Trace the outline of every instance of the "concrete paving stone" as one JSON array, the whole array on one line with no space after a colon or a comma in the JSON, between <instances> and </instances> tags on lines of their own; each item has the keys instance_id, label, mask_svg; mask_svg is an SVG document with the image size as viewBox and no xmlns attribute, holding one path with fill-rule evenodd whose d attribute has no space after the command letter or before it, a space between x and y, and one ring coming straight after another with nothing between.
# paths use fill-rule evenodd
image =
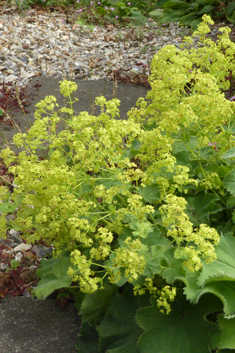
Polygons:
<instances>
[{"instance_id":1,"label":"concrete paving stone","mask_svg":"<svg viewBox=\"0 0 235 353\"><path fill-rule=\"evenodd\" d=\"M12 297L10 296L4 299L0 299L0 353L74 353L78 352L75 347L80 327L80 323L76 308L72 302L68 303L62 311L54 299L47 299L43 301L30 298L20 297Z\"/></svg>"}]
</instances>

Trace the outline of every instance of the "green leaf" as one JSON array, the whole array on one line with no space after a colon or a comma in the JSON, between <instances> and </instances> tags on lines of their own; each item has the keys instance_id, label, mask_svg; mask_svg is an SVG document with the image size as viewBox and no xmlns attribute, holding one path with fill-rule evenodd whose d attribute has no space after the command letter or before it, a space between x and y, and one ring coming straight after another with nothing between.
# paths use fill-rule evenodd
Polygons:
<instances>
[{"instance_id":1,"label":"green leaf","mask_svg":"<svg viewBox=\"0 0 235 353\"><path fill-rule=\"evenodd\" d=\"M153 19L158 22L159 21L161 21L161 18L163 14L163 11L159 9L155 9L157 10L152 11L149 13L149 17Z\"/></svg>"},{"instance_id":2,"label":"green leaf","mask_svg":"<svg viewBox=\"0 0 235 353\"><path fill-rule=\"evenodd\" d=\"M215 170L218 175L220 178L224 178L232 169L233 171L233 166L229 165L223 166L225 165L220 165L222 166L217 166L219 167L215 169L217 170Z\"/></svg>"},{"instance_id":3,"label":"green leaf","mask_svg":"<svg viewBox=\"0 0 235 353\"><path fill-rule=\"evenodd\" d=\"M95 327L92 326L87 323L83 324L82 325L79 337L75 345L79 352L84 353L99 353L99 337Z\"/></svg>"},{"instance_id":4,"label":"green leaf","mask_svg":"<svg viewBox=\"0 0 235 353\"><path fill-rule=\"evenodd\" d=\"M227 200L226 204L228 209L231 208L233 208L235 205L235 195L231 195Z\"/></svg>"},{"instance_id":5,"label":"green leaf","mask_svg":"<svg viewBox=\"0 0 235 353\"><path fill-rule=\"evenodd\" d=\"M200 298L203 294L209 293L213 294L219 298L223 304L224 306L224 311L226 318L230 318L235 316L235 303L234 299L235 295L235 282L224 281L222 282L214 282L207 284L202 288L191 287L191 289L188 285L184 290L184 292L189 300L194 303L197 303Z\"/></svg>"},{"instance_id":6,"label":"green leaf","mask_svg":"<svg viewBox=\"0 0 235 353\"><path fill-rule=\"evenodd\" d=\"M226 11L224 11L226 16L231 16L235 10L235 3L233 0L230 5L224 10Z\"/></svg>"},{"instance_id":7,"label":"green leaf","mask_svg":"<svg viewBox=\"0 0 235 353\"><path fill-rule=\"evenodd\" d=\"M204 6L200 12L197 12L197 15L201 15L211 12L214 8L215 7L211 5L208 5Z\"/></svg>"},{"instance_id":8,"label":"green leaf","mask_svg":"<svg viewBox=\"0 0 235 353\"><path fill-rule=\"evenodd\" d=\"M162 7L167 1L170 1L168 0L159 0L157 3L158 7Z\"/></svg>"},{"instance_id":9,"label":"green leaf","mask_svg":"<svg viewBox=\"0 0 235 353\"><path fill-rule=\"evenodd\" d=\"M124 153L122 157L123 159L126 158L132 159L134 157L139 153L139 148L141 144L140 141L136 140L135 139L132 143L131 147L127 148Z\"/></svg>"},{"instance_id":10,"label":"green leaf","mask_svg":"<svg viewBox=\"0 0 235 353\"><path fill-rule=\"evenodd\" d=\"M129 228L133 230L132 234L137 237L146 238L150 232L151 233L153 230L153 228L151 223L147 221L141 221L137 219L129 223Z\"/></svg>"},{"instance_id":11,"label":"green leaf","mask_svg":"<svg viewBox=\"0 0 235 353\"><path fill-rule=\"evenodd\" d=\"M170 248L170 241L163 235L161 231L156 228L152 231L154 232L149 233L147 237L143 239L141 239L141 242L145 245L151 246L154 245L163 245L168 248L168 245Z\"/></svg>"},{"instance_id":12,"label":"green leaf","mask_svg":"<svg viewBox=\"0 0 235 353\"><path fill-rule=\"evenodd\" d=\"M217 318L223 333L222 334L222 338L220 342L218 347L221 348L235 349L235 318L231 319L225 319L223 315L221 313Z\"/></svg>"},{"instance_id":13,"label":"green leaf","mask_svg":"<svg viewBox=\"0 0 235 353\"><path fill-rule=\"evenodd\" d=\"M164 255L164 250L166 250L166 249L165 245L161 244L159 244L151 246L151 257L147 260L146 265L144 269L143 275L148 277L149 278L153 278L155 274L159 274L162 272L162 268L160 262Z\"/></svg>"},{"instance_id":14,"label":"green leaf","mask_svg":"<svg viewBox=\"0 0 235 353\"><path fill-rule=\"evenodd\" d=\"M54 262L52 266L52 271L55 276L55 277L59 279L63 277L65 273L65 271L67 271L70 265L70 261L68 257L63 257L58 261Z\"/></svg>"},{"instance_id":15,"label":"green leaf","mask_svg":"<svg viewBox=\"0 0 235 353\"><path fill-rule=\"evenodd\" d=\"M193 14L189 14L182 17L181 18L179 22L179 25L182 26L191 26L192 20L193 22L196 18L197 19L198 16L194 13Z\"/></svg>"},{"instance_id":16,"label":"green leaf","mask_svg":"<svg viewBox=\"0 0 235 353\"><path fill-rule=\"evenodd\" d=\"M221 304L217 298L212 296L203 297L197 305L193 305L183 296L178 295L174 302L171 305L172 310L169 315L163 314L160 312L157 306L156 299L152 298L151 301L152 306L141 309L137 312L136 318L137 322L145 331L141 336L138 342L138 346L140 353L166 353L170 352L179 353L208 353L208 347L213 347L215 346L220 335L220 330L217 324L209 322L205 319L205 316L218 310Z\"/></svg>"},{"instance_id":17,"label":"green leaf","mask_svg":"<svg viewBox=\"0 0 235 353\"><path fill-rule=\"evenodd\" d=\"M185 212L189 215L189 220L193 223L195 227L198 227L201 223L210 225L209 215L211 214L215 214L218 212L223 210L223 208L215 202L219 200L219 197L213 194L202 192L200 192L194 196L185 196L185 198L188 204L187 204Z\"/></svg>"},{"instance_id":18,"label":"green leaf","mask_svg":"<svg viewBox=\"0 0 235 353\"><path fill-rule=\"evenodd\" d=\"M102 176L104 177L102 178L100 178L95 181L95 186L100 185L104 185L106 189L109 189L114 186L120 186L123 184L117 179L115 179L115 176L113 174L104 172Z\"/></svg>"},{"instance_id":19,"label":"green leaf","mask_svg":"<svg viewBox=\"0 0 235 353\"><path fill-rule=\"evenodd\" d=\"M87 294L82 302L81 307L78 315L82 315L82 323L84 323L88 321L96 319L103 313L104 313L113 295L117 290L117 288L115 285L111 285L107 283L107 284L104 285L104 289L100 289L94 293L90 294Z\"/></svg>"},{"instance_id":20,"label":"green leaf","mask_svg":"<svg viewBox=\"0 0 235 353\"><path fill-rule=\"evenodd\" d=\"M174 156L176 159L176 164L179 165L186 166L190 165L189 155L189 151L184 150L182 151L181 151L175 154ZM183 146L183 143L182 144Z\"/></svg>"},{"instance_id":21,"label":"green leaf","mask_svg":"<svg viewBox=\"0 0 235 353\"><path fill-rule=\"evenodd\" d=\"M142 332L142 328L139 328L134 319L136 313L139 308L149 305L148 297L147 295L141 296L134 296L132 288L129 284L125 289L123 294L116 293L112 299L108 308L105 318L97 328L97 330L100 336L100 351L108 353L138 353L136 346L138 338Z\"/></svg>"},{"instance_id":22,"label":"green leaf","mask_svg":"<svg viewBox=\"0 0 235 353\"><path fill-rule=\"evenodd\" d=\"M227 191L231 193L231 194L235 194L235 169L232 170L228 173L224 179L224 185Z\"/></svg>"},{"instance_id":23,"label":"green leaf","mask_svg":"<svg viewBox=\"0 0 235 353\"><path fill-rule=\"evenodd\" d=\"M201 274L198 280L198 286L203 286L207 283L218 281L235 281L235 238L229 234L221 235L220 243L215 246L217 257L213 262L208 264L204 264Z\"/></svg>"},{"instance_id":24,"label":"green leaf","mask_svg":"<svg viewBox=\"0 0 235 353\"><path fill-rule=\"evenodd\" d=\"M198 278L198 273L189 273L183 281L185 282L186 286L184 289L184 292L188 300L195 304L197 303L203 294L209 293L213 294L221 300L221 305L223 304L226 317L234 317L235 309L235 303L234 299L235 295L235 282L226 281L220 282L212 282L207 284L203 287L199 288L197 284Z\"/></svg>"},{"instance_id":25,"label":"green leaf","mask_svg":"<svg viewBox=\"0 0 235 353\"><path fill-rule=\"evenodd\" d=\"M2 109L0 107L0 115L1 117L4 113Z\"/></svg>"},{"instance_id":26,"label":"green leaf","mask_svg":"<svg viewBox=\"0 0 235 353\"><path fill-rule=\"evenodd\" d=\"M45 259L42 259L40 268L37 271L37 276L42 279L38 282L37 287L34 288L33 293L40 299L44 299L54 291L61 288L65 288L69 286L72 282L71 277L66 273L71 265L70 258L66 253L59 258L53 258L49 260Z\"/></svg>"},{"instance_id":27,"label":"green leaf","mask_svg":"<svg viewBox=\"0 0 235 353\"><path fill-rule=\"evenodd\" d=\"M163 6L163 8L167 8L182 7L188 8L190 5L190 4L184 1L178 0L170 0L166 2Z\"/></svg>"},{"instance_id":28,"label":"green leaf","mask_svg":"<svg viewBox=\"0 0 235 353\"><path fill-rule=\"evenodd\" d=\"M235 147L234 147L230 149L224 153L221 157L221 158L226 159L234 158L235 156Z\"/></svg>"},{"instance_id":29,"label":"green leaf","mask_svg":"<svg viewBox=\"0 0 235 353\"><path fill-rule=\"evenodd\" d=\"M182 14L182 10L178 10L169 8L170 9L166 8L168 9L165 9L160 21L160 23L171 22L175 22L179 21L182 16L185 12L184 10Z\"/></svg>"},{"instance_id":30,"label":"green leaf","mask_svg":"<svg viewBox=\"0 0 235 353\"><path fill-rule=\"evenodd\" d=\"M1 203L0 206L0 212L5 213L11 213L15 211L19 205L15 203L11 202L3 202L5 203Z\"/></svg>"},{"instance_id":31,"label":"green leaf","mask_svg":"<svg viewBox=\"0 0 235 353\"><path fill-rule=\"evenodd\" d=\"M164 254L164 260L161 264L164 269L162 273L162 277L166 279L167 283L174 283L175 280L181 280L184 278L185 274L185 270L184 270L182 265L183 265L184 260L180 259L175 259L174 254L175 250L176 249L172 247L172 248L167 250Z\"/></svg>"},{"instance_id":32,"label":"green leaf","mask_svg":"<svg viewBox=\"0 0 235 353\"><path fill-rule=\"evenodd\" d=\"M224 10L227 20L233 24L235 24L235 3L233 0L230 5L225 9L225 12Z\"/></svg>"},{"instance_id":33,"label":"green leaf","mask_svg":"<svg viewBox=\"0 0 235 353\"><path fill-rule=\"evenodd\" d=\"M74 296L75 306L78 311L80 310L82 302L86 294L82 292L79 289Z\"/></svg>"},{"instance_id":34,"label":"green leaf","mask_svg":"<svg viewBox=\"0 0 235 353\"><path fill-rule=\"evenodd\" d=\"M146 186L143 188L139 188L138 191L139 195L143 197L146 202L152 203L156 200L159 200L160 198L160 189L159 185L155 184L151 184L153 185Z\"/></svg>"}]
</instances>

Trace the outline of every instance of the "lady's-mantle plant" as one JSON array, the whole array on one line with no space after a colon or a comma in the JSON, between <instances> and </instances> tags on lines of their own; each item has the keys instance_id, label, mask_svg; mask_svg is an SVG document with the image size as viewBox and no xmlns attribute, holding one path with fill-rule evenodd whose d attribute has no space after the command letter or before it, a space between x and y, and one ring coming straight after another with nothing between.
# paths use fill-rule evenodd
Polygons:
<instances>
[{"instance_id":1,"label":"lady's-mantle plant","mask_svg":"<svg viewBox=\"0 0 235 353\"><path fill-rule=\"evenodd\" d=\"M186 37L181 50L170 44L159 50L152 61L150 83L152 88L144 99L139 100L137 106L130 111L128 120L119 120L118 99L108 101L103 97L98 97L95 102L101 109L98 117L83 112L76 116L73 110L72 92L78 88L74 82L62 81L59 89L69 100L67 107L59 110L55 97L49 96L36 105L35 122L27 133L14 135L14 143L23 150L17 155L10 149L3 150L1 156L15 176L15 188L10 197L6 188L1 187L2 203L0 207L2 233L6 228L4 206L11 199L11 210L15 208L16 216L14 224L28 242L45 240L55 247L53 259L43 261L37 273L41 279L34 291L36 296L43 299L56 289L65 288L75 291L76 306L82 318L82 331L77 346L81 351L92 352L152 353L173 352L187 353L222 352L235 349L235 336L230 333L235 331L235 223L235 138L235 103L224 96L229 87L229 78L235 75L235 44L229 40L229 28L223 28L216 44L206 37L212 20L204 15L203 22L193 36L199 37L198 48L191 47L192 39ZM58 133L57 126L63 120L65 129ZM63 114L67 114L70 119L64 119Z\"/></svg>"}]
</instances>

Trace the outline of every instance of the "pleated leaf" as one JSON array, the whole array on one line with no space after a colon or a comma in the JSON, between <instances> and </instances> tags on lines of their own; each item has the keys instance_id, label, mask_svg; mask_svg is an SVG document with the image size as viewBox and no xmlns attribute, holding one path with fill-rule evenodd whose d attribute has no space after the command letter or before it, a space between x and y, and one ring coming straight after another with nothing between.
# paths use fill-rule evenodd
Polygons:
<instances>
[{"instance_id":1,"label":"pleated leaf","mask_svg":"<svg viewBox=\"0 0 235 353\"><path fill-rule=\"evenodd\" d=\"M191 196L186 196L185 198L187 202L186 211L186 212L189 216L190 221L197 227L202 223L210 225L210 221L209 218L210 214L214 214L217 213L223 209L220 205L215 202L219 200L219 197L213 194L203 192L199 192L197 195Z\"/></svg>"},{"instance_id":2,"label":"pleated leaf","mask_svg":"<svg viewBox=\"0 0 235 353\"><path fill-rule=\"evenodd\" d=\"M41 265L37 272L37 276L42 279L38 282L37 287L35 287L33 291L36 296L40 299L44 299L53 292L58 289L68 287L72 283L72 279L67 273L68 269L72 265L68 256L63 255L59 258L53 258L49 260L43 259L41 261Z\"/></svg>"},{"instance_id":3,"label":"pleated leaf","mask_svg":"<svg viewBox=\"0 0 235 353\"><path fill-rule=\"evenodd\" d=\"M235 238L229 234L224 234L226 235L221 235L220 242L216 247L217 260L216 260L211 263L203 265L203 269L197 283L199 287L211 282L218 281L235 281Z\"/></svg>"},{"instance_id":4,"label":"pleated leaf","mask_svg":"<svg viewBox=\"0 0 235 353\"><path fill-rule=\"evenodd\" d=\"M234 195L235 193L235 169L232 170L228 173L224 179L224 185L227 191Z\"/></svg>"},{"instance_id":5,"label":"pleated leaf","mask_svg":"<svg viewBox=\"0 0 235 353\"><path fill-rule=\"evenodd\" d=\"M171 304L172 310L169 315L160 313L154 298L151 301L152 306L145 308L139 310L136 317L137 322L145 331L141 336L138 342L138 346L140 353L198 353L208 353L208 348L215 347L221 334L219 326L206 320L204 317L208 314L219 310L220 306L219 300L213 296L204 296L197 305L193 305L183 296L177 299Z\"/></svg>"},{"instance_id":6,"label":"pleated leaf","mask_svg":"<svg viewBox=\"0 0 235 353\"><path fill-rule=\"evenodd\" d=\"M82 325L80 334L75 346L79 353L99 353L99 337L95 327L92 326L87 323L86 323Z\"/></svg>"},{"instance_id":7,"label":"pleated leaf","mask_svg":"<svg viewBox=\"0 0 235 353\"><path fill-rule=\"evenodd\" d=\"M218 317L218 321L222 330L222 338L220 342L218 347L221 348L231 349L235 349L235 318L231 319L226 319L221 313Z\"/></svg>"},{"instance_id":8,"label":"pleated leaf","mask_svg":"<svg viewBox=\"0 0 235 353\"><path fill-rule=\"evenodd\" d=\"M113 294L117 291L117 287L114 285L105 284L104 289L100 289L97 291L91 294L87 294L83 300L81 306L79 314L82 315L82 322L84 323L88 321L93 320L97 318L103 313L104 313L108 305Z\"/></svg>"},{"instance_id":9,"label":"pleated leaf","mask_svg":"<svg viewBox=\"0 0 235 353\"><path fill-rule=\"evenodd\" d=\"M104 319L97 328L97 330L100 336L100 351L107 353L137 353L139 352L136 346L138 338L143 331L135 322L135 316L138 309L149 305L148 296L134 296L132 286L128 286L123 294L116 293L113 297L107 310L107 313Z\"/></svg>"}]
</instances>

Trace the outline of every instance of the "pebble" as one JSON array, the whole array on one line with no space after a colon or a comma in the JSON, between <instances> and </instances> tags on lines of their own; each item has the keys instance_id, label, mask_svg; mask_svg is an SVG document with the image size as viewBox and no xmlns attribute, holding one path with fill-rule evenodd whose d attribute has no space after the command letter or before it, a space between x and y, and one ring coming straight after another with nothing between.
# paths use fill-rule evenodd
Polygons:
<instances>
[{"instance_id":1,"label":"pebble","mask_svg":"<svg viewBox=\"0 0 235 353\"><path fill-rule=\"evenodd\" d=\"M51 76L71 79L76 78L97 80L106 78L112 70L127 70L140 74L147 74L152 58L159 49L169 44L173 44L178 47L182 42L183 37L192 33L190 29L183 27L179 27L177 23L171 23L167 26L160 26L152 20L139 29L125 28L120 28L110 25L106 27L95 27L93 31L89 31L86 27L76 24L64 23L63 14L57 13L42 14L35 9L25 11L25 17L21 16L17 13L2 13L0 17L0 82L16 82L18 86L25 86L34 76L41 76L46 77ZM212 35L216 37L219 27L224 24L218 24L212 31Z\"/></svg>"}]
</instances>

